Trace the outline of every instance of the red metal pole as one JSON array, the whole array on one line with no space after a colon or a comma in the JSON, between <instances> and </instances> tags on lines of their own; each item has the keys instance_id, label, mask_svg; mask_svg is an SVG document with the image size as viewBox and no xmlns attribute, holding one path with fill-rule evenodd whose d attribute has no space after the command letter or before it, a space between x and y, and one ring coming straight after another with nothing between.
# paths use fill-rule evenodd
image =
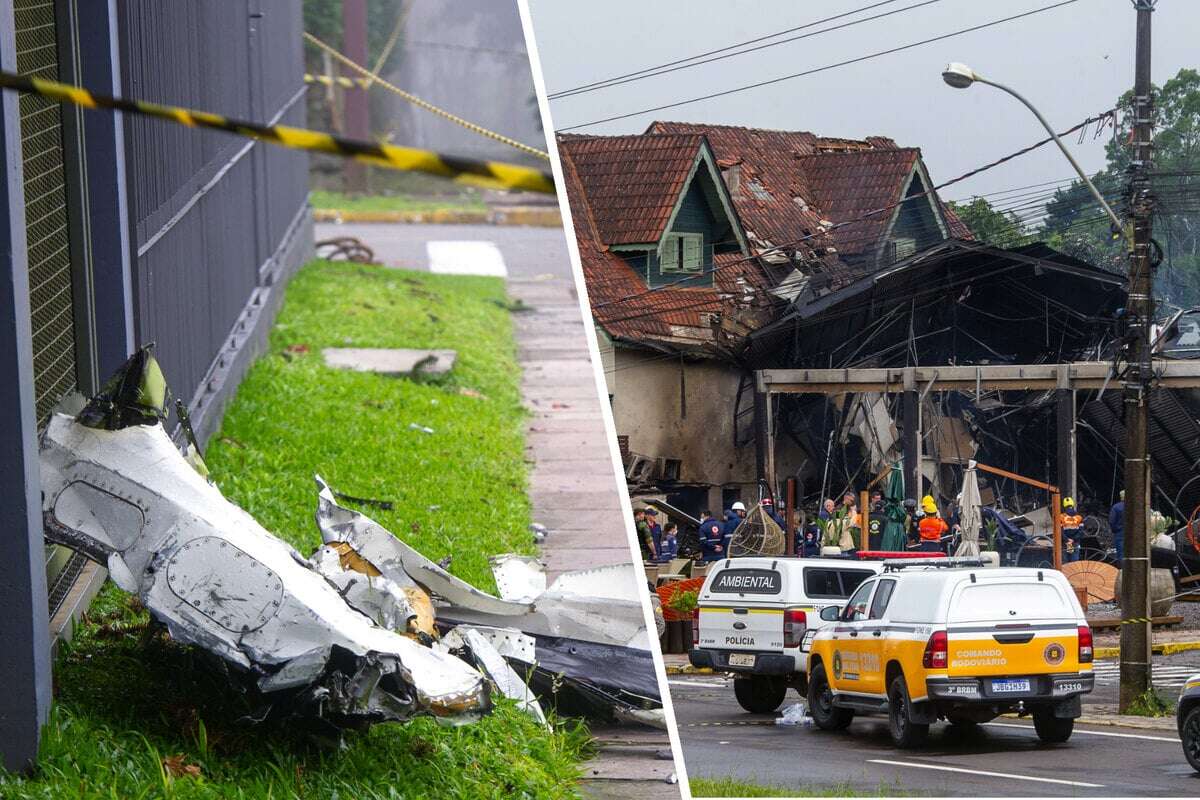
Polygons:
<instances>
[{"instance_id":1,"label":"red metal pole","mask_svg":"<svg viewBox=\"0 0 1200 800\"><path fill-rule=\"evenodd\" d=\"M367 26L367 0L343 0L342 7L343 39L342 53L352 61L360 65L368 65ZM343 89L345 134L349 137L364 140L370 138L369 108L367 92L357 89ZM343 175L345 192L361 194L367 192L367 178L366 165L352 160L346 160ZM357 80L360 76L343 67L342 74Z\"/></svg>"}]
</instances>

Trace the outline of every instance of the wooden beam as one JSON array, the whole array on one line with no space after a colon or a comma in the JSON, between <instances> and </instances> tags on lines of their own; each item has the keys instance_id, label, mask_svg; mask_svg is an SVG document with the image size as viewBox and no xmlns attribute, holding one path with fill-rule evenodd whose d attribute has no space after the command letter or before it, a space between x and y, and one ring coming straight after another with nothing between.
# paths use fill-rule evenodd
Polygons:
<instances>
[{"instance_id":1,"label":"wooden beam","mask_svg":"<svg viewBox=\"0 0 1200 800\"><path fill-rule=\"evenodd\" d=\"M770 369L757 371L757 383L763 391L773 394L839 394L849 392L878 392L889 393L908 390L905 378L936 391L973 391L987 389L1015 390L1111 388L1119 383L1111 374L1110 362L1076 362L1064 364L954 366L942 365L902 368ZM1154 361L1157 386L1161 388L1200 388L1200 361ZM1060 368L1066 373L1060 379Z\"/></svg>"}]
</instances>

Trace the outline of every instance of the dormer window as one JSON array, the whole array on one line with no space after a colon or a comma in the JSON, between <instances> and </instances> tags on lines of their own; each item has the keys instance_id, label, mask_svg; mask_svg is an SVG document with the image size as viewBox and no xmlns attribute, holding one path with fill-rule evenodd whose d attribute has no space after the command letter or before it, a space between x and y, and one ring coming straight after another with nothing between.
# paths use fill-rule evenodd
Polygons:
<instances>
[{"instance_id":1,"label":"dormer window","mask_svg":"<svg viewBox=\"0 0 1200 800\"><path fill-rule=\"evenodd\" d=\"M703 235L685 233L679 234L673 233L667 235L664 239L660 270L664 273L698 273L702 271L703 265Z\"/></svg>"}]
</instances>

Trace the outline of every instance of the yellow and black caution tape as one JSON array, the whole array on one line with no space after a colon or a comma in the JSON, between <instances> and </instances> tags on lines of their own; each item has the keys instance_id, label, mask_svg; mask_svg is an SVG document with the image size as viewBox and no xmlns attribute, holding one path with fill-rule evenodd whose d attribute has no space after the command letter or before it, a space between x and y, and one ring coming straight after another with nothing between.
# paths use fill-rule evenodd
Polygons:
<instances>
[{"instance_id":1,"label":"yellow and black caution tape","mask_svg":"<svg viewBox=\"0 0 1200 800\"><path fill-rule=\"evenodd\" d=\"M480 135L501 142L521 151L549 161L548 153L471 122L399 88L365 67L356 63L331 46L309 33L305 32L304 38L368 80L375 82L409 102L459 125Z\"/></svg>"},{"instance_id":2,"label":"yellow and black caution tape","mask_svg":"<svg viewBox=\"0 0 1200 800\"><path fill-rule=\"evenodd\" d=\"M337 86L350 89L365 89L369 87L369 81L364 78L352 78L341 76L335 76L306 73L304 77L305 82L311 84L320 84L328 86Z\"/></svg>"},{"instance_id":3,"label":"yellow and black caution tape","mask_svg":"<svg viewBox=\"0 0 1200 800\"><path fill-rule=\"evenodd\" d=\"M460 158L431 151L388 144L351 139L311 130L281 125L271 126L226 117L208 112L102 95L62 83L0 71L0 87L38 95L61 102L92 109L108 109L157 118L191 127L210 128L276 144L287 148L328 153L385 168L429 173L462 182L492 188L516 189L551 194L556 192L552 176L537 169L505 163Z\"/></svg>"}]
</instances>

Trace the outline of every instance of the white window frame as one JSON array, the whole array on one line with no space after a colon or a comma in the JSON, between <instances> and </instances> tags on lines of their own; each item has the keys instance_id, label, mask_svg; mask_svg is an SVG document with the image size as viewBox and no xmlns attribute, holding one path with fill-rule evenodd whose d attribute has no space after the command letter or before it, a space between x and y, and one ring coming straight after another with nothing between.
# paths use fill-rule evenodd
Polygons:
<instances>
[{"instance_id":1,"label":"white window frame","mask_svg":"<svg viewBox=\"0 0 1200 800\"><path fill-rule=\"evenodd\" d=\"M695 233L671 233L664 238L663 246L660 252L660 273L699 273L703 271L704 262L703 251L703 234Z\"/></svg>"}]
</instances>

